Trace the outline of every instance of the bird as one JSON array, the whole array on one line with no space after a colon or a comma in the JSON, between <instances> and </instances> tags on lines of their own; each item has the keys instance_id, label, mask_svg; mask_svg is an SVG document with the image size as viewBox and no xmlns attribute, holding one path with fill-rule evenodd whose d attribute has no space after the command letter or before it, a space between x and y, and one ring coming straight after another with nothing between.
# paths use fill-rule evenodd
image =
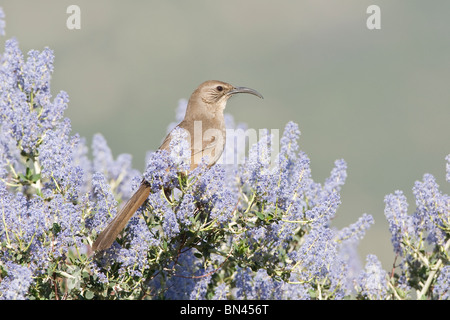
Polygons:
<instances>
[{"instance_id":1,"label":"bird","mask_svg":"<svg viewBox=\"0 0 450 320\"><path fill-rule=\"evenodd\" d=\"M186 130L190 141L191 157L190 171L194 170L205 156L207 156L207 166L211 167L218 161L225 147L225 138L226 130L224 116L224 110L229 98L238 93L245 93L254 95L262 99L263 97L260 93L253 89L245 87L236 87L226 82L215 80L209 80L200 84L190 97L187 106L184 118L166 137L158 150L166 150L170 152L170 147L171 135L175 128L180 128ZM150 184L143 178L136 191L126 203L115 217L99 235L92 246L92 251L101 251L110 248L112 244L134 214L149 197L151 190Z\"/></svg>"}]
</instances>

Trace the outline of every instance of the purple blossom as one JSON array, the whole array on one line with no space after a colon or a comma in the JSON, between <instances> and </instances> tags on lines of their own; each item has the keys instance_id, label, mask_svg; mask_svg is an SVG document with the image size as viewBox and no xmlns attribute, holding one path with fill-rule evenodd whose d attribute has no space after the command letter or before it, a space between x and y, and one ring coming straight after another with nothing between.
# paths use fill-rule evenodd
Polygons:
<instances>
[{"instance_id":1,"label":"purple blossom","mask_svg":"<svg viewBox=\"0 0 450 320\"><path fill-rule=\"evenodd\" d=\"M44 218L44 214L43 201L38 198L28 201L26 197L21 193L13 194L9 192L4 184L0 181L0 206L2 214L2 222L0 225L0 239L6 243L9 248L14 248L21 251L25 251L30 246L32 242L37 240L48 226Z\"/></svg>"},{"instance_id":2,"label":"purple blossom","mask_svg":"<svg viewBox=\"0 0 450 320\"><path fill-rule=\"evenodd\" d=\"M331 229L321 226L312 229L310 233L305 236L305 239L298 251L294 252L290 255L294 262L292 273L295 278L294 282L301 283L303 282L308 283L312 281L318 283L329 286L329 290L332 294L327 298L343 299L347 291L348 287L346 283L346 277L348 270L348 266L339 254L339 247L337 242L333 240L333 233Z\"/></svg>"},{"instance_id":3,"label":"purple blossom","mask_svg":"<svg viewBox=\"0 0 450 320\"><path fill-rule=\"evenodd\" d=\"M148 266L148 260L144 258L147 254L148 249L159 245L161 240L156 239L142 219L138 217L133 217L130 221L127 228L127 238L130 244L125 247L121 247L117 256L117 261L121 263L121 268L119 272L123 273L127 272L133 276L143 277L142 273Z\"/></svg>"},{"instance_id":4,"label":"purple blossom","mask_svg":"<svg viewBox=\"0 0 450 320\"><path fill-rule=\"evenodd\" d=\"M101 172L111 185L116 194L123 196L123 198L127 198L131 197L133 180L137 177L141 179L140 173L136 170L132 168L132 156L129 154L120 154L115 161L112 154L112 153L104 137L100 134L96 134L93 136L92 147L93 158L92 165L93 172Z\"/></svg>"},{"instance_id":5,"label":"purple blossom","mask_svg":"<svg viewBox=\"0 0 450 320\"><path fill-rule=\"evenodd\" d=\"M2 118L2 132L15 140L22 150L29 154L33 154L37 148L42 135L61 119L64 110L67 106L68 98L66 92L60 92L51 102L50 85L50 78L53 71L53 52L47 48L40 52L33 50L29 52L27 60L25 60L16 40L12 39L5 42L5 53L1 58L2 65L0 69L0 107Z\"/></svg>"},{"instance_id":6,"label":"purple blossom","mask_svg":"<svg viewBox=\"0 0 450 320\"><path fill-rule=\"evenodd\" d=\"M425 174L423 177L423 181L416 181L413 191L416 201L417 208L412 217L413 223L417 233L425 232L428 233L427 240L432 243L443 245L446 240L445 225L449 220L450 204L450 200L449 196L443 194L439 191L439 187L436 182L434 177L430 174Z\"/></svg>"},{"instance_id":7,"label":"purple blossom","mask_svg":"<svg viewBox=\"0 0 450 320\"><path fill-rule=\"evenodd\" d=\"M176 217L177 219L180 223L188 226L192 224L190 219L194 217L194 215L196 208L195 199L193 195L188 193L184 195L176 209Z\"/></svg>"},{"instance_id":8,"label":"purple blossom","mask_svg":"<svg viewBox=\"0 0 450 320\"><path fill-rule=\"evenodd\" d=\"M398 190L391 194L387 195L384 200L385 204L385 209L384 213L389 224L389 228L391 233L391 241L394 248L394 252L400 255L404 255L405 254L402 242L404 237L412 238L415 237L415 231L413 225L411 216L409 216L407 212L408 206L407 200L402 191Z\"/></svg>"},{"instance_id":9,"label":"purple blossom","mask_svg":"<svg viewBox=\"0 0 450 320\"><path fill-rule=\"evenodd\" d=\"M112 153L107 143L105 138L100 134L94 134L92 141L92 146L91 146L93 158L93 172L100 172L107 177L111 177L109 173L110 168L114 166L114 162Z\"/></svg>"},{"instance_id":10,"label":"purple blossom","mask_svg":"<svg viewBox=\"0 0 450 320\"><path fill-rule=\"evenodd\" d=\"M152 192L157 192L163 189L171 189L177 185L177 181L178 173L177 167L170 156L168 152L164 150L158 150L158 151L151 153L149 157L144 175L145 180L150 184L152 188Z\"/></svg>"},{"instance_id":11,"label":"purple blossom","mask_svg":"<svg viewBox=\"0 0 450 320\"><path fill-rule=\"evenodd\" d=\"M337 209L341 202L339 193L335 192L329 194L314 206L310 209L305 212L305 218L313 224L316 225L326 225L335 216Z\"/></svg>"},{"instance_id":12,"label":"purple blossom","mask_svg":"<svg viewBox=\"0 0 450 320\"><path fill-rule=\"evenodd\" d=\"M367 255L367 262L364 270L360 274L358 278L358 284L361 289L361 294L364 298L372 300L385 300L388 296L388 285L387 274L382 268L381 264L378 259L375 255Z\"/></svg>"},{"instance_id":13,"label":"purple blossom","mask_svg":"<svg viewBox=\"0 0 450 320\"><path fill-rule=\"evenodd\" d=\"M255 290L253 286L253 274L250 268L246 268L236 267L235 284L236 289L237 287L236 295L236 299L241 300L245 300L256 299L256 295Z\"/></svg>"},{"instance_id":14,"label":"purple blossom","mask_svg":"<svg viewBox=\"0 0 450 320\"><path fill-rule=\"evenodd\" d=\"M166 200L166 196L164 195L164 191L151 192L148 198L148 204L151 209L151 214L158 216L162 219L162 228L164 237L168 240L175 237L179 234L180 230L180 223L177 217L177 213L173 211L177 208L170 205L170 203ZM181 218L181 222L185 222L185 218ZM184 214L182 213L178 213L179 216Z\"/></svg>"},{"instance_id":15,"label":"purple blossom","mask_svg":"<svg viewBox=\"0 0 450 320\"><path fill-rule=\"evenodd\" d=\"M56 194L48 204L48 212L46 212L46 218L50 220L52 229L57 223L58 229L55 233L55 243L53 249L53 253L55 257L61 256L67 253L71 247L81 248L83 237L82 233L83 223L81 213L79 206L75 204L71 201L66 199L60 194Z\"/></svg>"},{"instance_id":16,"label":"purple blossom","mask_svg":"<svg viewBox=\"0 0 450 320\"><path fill-rule=\"evenodd\" d=\"M335 161L335 166L332 170L330 175L331 176L326 179L324 186L324 190L326 190L330 193L337 192L335 191L340 191L341 187L344 185L347 175L347 171L346 173L347 166L346 162L342 159L340 159Z\"/></svg>"},{"instance_id":17,"label":"purple blossom","mask_svg":"<svg viewBox=\"0 0 450 320\"><path fill-rule=\"evenodd\" d=\"M266 269L260 269L254 273L248 268L238 268L237 269L235 280L236 284L236 298L240 300L268 300L281 299L282 289L282 283L274 280L268 275Z\"/></svg>"},{"instance_id":18,"label":"purple blossom","mask_svg":"<svg viewBox=\"0 0 450 320\"><path fill-rule=\"evenodd\" d=\"M164 218L163 225L162 225L165 236L169 238L175 237L180 231L179 225L175 214L172 210L171 208L166 208L165 212L164 213Z\"/></svg>"},{"instance_id":19,"label":"purple blossom","mask_svg":"<svg viewBox=\"0 0 450 320\"><path fill-rule=\"evenodd\" d=\"M171 135L171 140L169 144L170 153L170 157L177 167L180 172L184 172L189 170L191 165L191 160L190 139L188 131L181 128L177 127L172 130Z\"/></svg>"},{"instance_id":20,"label":"purple blossom","mask_svg":"<svg viewBox=\"0 0 450 320\"><path fill-rule=\"evenodd\" d=\"M19 48L18 43L16 39L10 39L5 42L5 51L1 57L0 79L2 104L1 103L2 110L2 114L4 114L6 104L10 98L9 95L13 94L19 90L18 84L22 82L19 78L24 61L24 56Z\"/></svg>"},{"instance_id":21,"label":"purple blossom","mask_svg":"<svg viewBox=\"0 0 450 320\"><path fill-rule=\"evenodd\" d=\"M114 218L117 212L117 202L103 174L99 172L95 172L92 177L92 195L93 197L92 202L95 203L96 213L93 217L89 224L90 227L95 229L98 232L106 227L106 223Z\"/></svg>"},{"instance_id":22,"label":"purple blossom","mask_svg":"<svg viewBox=\"0 0 450 320\"><path fill-rule=\"evenodd\" d=\"M298 251L292 256L298 265L303 280L310 280L313 278L322 278L327 276L332 264L336 262L337 250L337 244L332 241L333 237L333 233L330 229L323 227L319 227L311 230L311 231L305 238L304 242Z\"/></svg>"},{"instance_id":23,"label":"purple blossom","mask_svg":"<svg viewBox=\"0 0 450 320\"><path fill-rule=\"evenodd\" d=\"M300 283L296 282L296 274L292 274L291 277L290 281L293 281L293 283L285 282L282 283L282 287L281 288L282 294L281 299L286 300L311 300L311 286L306 283Z\"/></svg>"},{"instance_id":24,"label":"purple blossom","mask_svg":"<svg viewBox=\"0 0 450 320\"><path fill-rule=\"evenodd\" d=\"M450 266L448 265L442 268L434 286L433 291L433 293L436 297L436 299L443 300L450 300Z\"/></svg>"},{"instance_id":25,"label":"purple blossom","mask_svg":"<svg viewBox=\"0 0 450 320\"><path fill-rule=\"evenodd\" d=\"M32 277L32 273L30 269L25 266L19 265L11 262L7 262L5 266L6 268L7 276L1 280L0 285L0 300L26 300L28 290L33 281Z\"/></svg>"},{"instance_id":26,"label":"purple blossom","mask_svg":"<svg viewBox=\"0 0 450 320\"><path fill-rule=\"evenodd\" d=\"M206 298L207 287L211 280L211 266L204 266L194 255L194 250L187 250L178 257L177 263L173 268L173 274L170 275L166 274L168 278L166 287L165 298L177 300L184 299L189 299L202 300Z\"/></svg>"},{"instance_id":27,"label":"purple blossom","mask_svg":"<svg viewBox=\"0 0 450 320\"><path fill-rule=\"evenodd\" d=\"M237 203L237 195L231 191L232 186L226 183L226 171L222 166L216 165L209 169L201 168L194 173L194 172L189 176L197 176L198 178L192 190L192 197L209 210L211 219L217 219L219 223L226 223L231 217L231 215Z\"/></svg>"},{"instance_id":28,"label":"purple blossom","mask_svg":"<svg viewBox=\"0 0 450 320\"><path fill-rule=\"evenodd\" d=\"M229 287L225 284L227 283L220 283L220 284L216 286L214 295L212 299L213 300L227 300L227 297L229 293Z\"/></svg>"},{"instance_id":29,"label":"purple blossom","mask_svg":"<svg viewBox=\"0 0 450 320\"><path fill-rule=\"evenodd\" d=\"M211 280L212 276L209 272L210 268L204 270L204 274L200 275L195 282L191 292L190 291L189 299L192 300L205 300L208 286Z\"/></svg>"},{"instance_id":30,"label":"purple blossom","mask_svg":"<svg viewBox=\"0 0 450 320\"><path fill-rule=\"evenodd\" d=\"M41 172L42 178L46 180L45 187L48 191L61 193L73 200L79 196L80 187L84 182L84 173L80 167L74 165L73 152L79 142L79 137L76 135L71 137L70 132L71 128L69 119L65 119L64 121L60 122L56 128L47 132L39 148L39 159L41 166Z\"/></svg>"},{"instance_id":31,"label":"purple blossom","mask_svg":"<svg viewBox=\"0 0 450 320\"><path fill-rule=\"evenodd\" d=\"M358 220L358 221L354 223L349 226L344 228L337 233L337 241L342 242L347 242L345 241L353 242L357 242L363 238L370 225L374 223L374 220L372 216L367 214L363 214Z\"/></svg>"},{"instance_id":32,"label":"purple blossom","mask_svg":"<svg viewBox=\"0 0 450 320\"><path fill-rule=\"evenodd\" d=\"M51 75L53 72L53 64L54 56L53 51L48 48L46 48L41 52L34 50L29 51L27 60L22 69L23 75L23 88L21 88L30 98L33 103L32 107L40 106L44 106L49 103L50 93L50 83Z\"/></svg>"},{"instance_id":33,"label":"purple blossom","mask_svg":"<svg viewBox=\"0 0 450 320\"><path fill-rule=\"evenodd\" d=\"M283 210L287 210L292 205L295 207L289 212L293 215L292 220L302 219L301 215L306 205L303 196L303 191L311 180L310 160L305 153L301 151L297 152L299 148L297 143L300 133L297 124L290 122L286 126L281 141L281 149L277 159L277 167L278 171L277 184L277 206Z\"/></svg>"}]
</instances>

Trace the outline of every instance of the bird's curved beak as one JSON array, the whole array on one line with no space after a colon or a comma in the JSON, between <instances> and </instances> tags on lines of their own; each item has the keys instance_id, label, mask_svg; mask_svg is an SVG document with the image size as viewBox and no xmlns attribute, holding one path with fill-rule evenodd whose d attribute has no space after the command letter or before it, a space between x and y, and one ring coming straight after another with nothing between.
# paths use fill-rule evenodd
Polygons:
<instances>
[{"instance_id":1,"label":"bird's curved beak","mask_svg":"<svg viewBox=\"0 0 450 320\"><path fill-rule=\"evenodd\" d=\"M228 92L227 95L232 95L238 93L247 93L252 94L262 99L263 99L263 97L260 93L253 89L245 87L233 87L233 89Z\"/></svg>"}]
</instances>

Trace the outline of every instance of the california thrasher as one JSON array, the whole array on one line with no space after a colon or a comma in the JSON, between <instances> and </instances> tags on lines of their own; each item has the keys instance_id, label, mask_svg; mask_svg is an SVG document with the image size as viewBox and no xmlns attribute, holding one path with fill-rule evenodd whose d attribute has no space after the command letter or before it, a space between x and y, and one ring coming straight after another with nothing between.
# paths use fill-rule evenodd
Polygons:
<instances>
[{"instance_id":1,"label":"california thrasher","mask_svg":"<svg viewBox=\"0 0 450 320\"><path fill-rule=\"evenodd\" d=\"M202 83L192 94L188 103L184 120L176 126L187 131L190 137L191 159L191 171L201 162L203 157L208 156L208 167L214 165L220 157L224 149L225 143L225 125L223 112L230 97L237 93L249 93L257 96L263 98L261 94L252 89L244 87L236 87L224 82L212 80ZM150 195L150 186L148 182L143 179L138 189L132 196L112 221L100 234L91 248L95 251L108 249L112 244L118 235L124 228L129 220ZM167 151L170 147L171 135L172 131L167 136L159 149ZM200 125L201 129L200 134L197 132Z\"/></svg>"}]
</instances>

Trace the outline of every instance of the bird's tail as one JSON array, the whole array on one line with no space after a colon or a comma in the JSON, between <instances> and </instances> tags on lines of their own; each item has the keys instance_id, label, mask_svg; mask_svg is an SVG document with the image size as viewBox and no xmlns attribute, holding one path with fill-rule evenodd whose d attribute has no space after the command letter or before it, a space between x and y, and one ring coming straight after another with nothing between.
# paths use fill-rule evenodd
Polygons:
<instances>
[{"instance_id":1,"label":"bird's tail","mask_svg":"<svg viewBox=\"0 0 450 320\"><path fill-rule=\"evenodd\" d=\"M145 201L148 197L150 193L150 187L147 183L143 181L140 185L138 189L128 201L125 205L116 216L104 230L100 234L91 248L95 251L108 249L112 244L115 240L117 236L124 228L129 220L139 208Z\"/></svg>"}]
</instances>

